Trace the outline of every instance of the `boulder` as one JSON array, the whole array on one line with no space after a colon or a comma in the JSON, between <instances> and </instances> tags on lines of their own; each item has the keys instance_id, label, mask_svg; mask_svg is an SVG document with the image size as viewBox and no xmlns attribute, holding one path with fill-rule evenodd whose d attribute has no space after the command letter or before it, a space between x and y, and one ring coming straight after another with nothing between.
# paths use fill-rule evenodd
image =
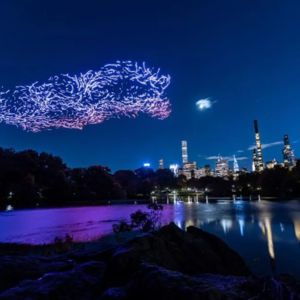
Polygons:
<instances>
[{"instance_id":1,"label":"boulder","mask_svg":"<svg viewBox=\"0 0 300 300\"><path fill-rule=\"evenodd\" d=\"M188 299L195 300L223 300L227 299L236 300L300 300L300 296L299 284L294 278L289 276L271 277L265 277L258 279L251 277L233 276L229 276L209 274L204 274L192 276L185 275L179 272L169 270L152 264L142 263L140 266L139 271L126 290L126 300L136 299L151 300L184 300Z\"/></svg>"},{"instance_id":2,"label":"boulder","mask_svg":"<svg viewBox=\"0 0 300 300\"><path fill-rule=\"evenodd\" d=\"M153 265L144 263L141 266L138 274L129 286L127 294L127 299L160 300L184 300L188 299L195 300L203 300L207 299L212 300L218 300L227 299L226 294L216 285L212 283L203 281L195 276L191 276L185 275L179 272L167 270L167 269ZM219 284L221 280L218 277ZM241 282L244 279L240 278Z\"/></svg>"},{"instance_id":3,"label":"boulder","mask_svg":"<svg viewBox=\"0 0 300 300\"><path fill-rule=\"evenodd\" d=\"M44 259L35 257L27 256L0 256L0 293L8 289L17 285L20 281L25 280L36 279L42 276L47 273L56 272L60 272L70 270L74 268L74 264L70 262L66 261L53 261L49 259Z\"/></svg>"},{"instance_id":4,"label":"boulder","mask_svg":"<svg viewBox=\"0 0 300 300\"><path fill-rule=\"evenodd\" d=\"M120 286L129 282L139 267L142 262L146 262L153 263L167 269L191 275L195 274L208 273L225 275L246 276L251 274L243 259L237 253L231 249L220 239L199 229L190 227L188 232L183 231L172 222L170 225L162 227L159 231L138 236L118 248L109 263L105 277L107 286Z\"/></svg>"},{"instance_id":5,"label":"boulder","mask_svg":"<svg viewBox=\"0 0 300 300\"><path fill-rule=\"evenodd\" d=\"M110 288L105 291L101 296L101 300L121 300L125 299L127 300L126 289L127 288L121 287L113 287L115 288Z\"/></svg>"},{"instance_id":6,"label":"boulder","mask_svg":"<svg viewBox=\"0 0 300 300\"><path fill-rule=\"evenodd\" d=\"M242 258L225 244L221 239L200 229L189 227L186 232L178 228L175 224L171 223L158 231L139 236L118 247L109 247L105 249L93 249L67 253L56 257L46 258L15 255L16 256L0 256L0 300L52 300L74 299L93 300L97 299L108 300L132 300L137 299L154 300L223 300L227 299L238 300L300 300L300 289L299 282L290 276L284 275L276 277L270 277L256 278L252 276Z\"/></svg>"},{"instance_id":7,"label":"boulder","mask_svg":"<svg viewBox=\"0 0 300 300\"><path fill-rule=\"evenodd\" d=\"M0 256L0 293L18 284L21 280L28 279L36 279L43 275L40 266L39 260L37 259L25 256Z\"/></svg>"},{"instance_id":8,"label":"boulder","mask_svg":"<svg viewBox=\"0 0 300 300\"><path fill-rule=\"evenodd\" d=\"M104 248L96 249L90 249L77 252L72 252L62 256L63 257L57 257L57 260L61 260L63 258L67 260L72 260L77 263L82 263L90 261L99 261L108 262L114 254L117 249L117 246L113 245Z\"/></svg>"},{"instance_id":9,"label":"boulder","mask_svg":"<svg viewBox=\"0 0 300 300\"><path fill-rule=\"evenodd\" d=\"M101 278L106 266L104 263L98 262L89 262L78 266L72 270L63 272L45 274L45 275L37 280L29 280L23 281L16 287L10 289L0 295L0 300L12 300L10 299L19 300L28 299L33 300L48 299L59 300L72 299L76 300L83 299L93 299L98 292L98 286L101 285Z\"/></svg>"}]
</instances>

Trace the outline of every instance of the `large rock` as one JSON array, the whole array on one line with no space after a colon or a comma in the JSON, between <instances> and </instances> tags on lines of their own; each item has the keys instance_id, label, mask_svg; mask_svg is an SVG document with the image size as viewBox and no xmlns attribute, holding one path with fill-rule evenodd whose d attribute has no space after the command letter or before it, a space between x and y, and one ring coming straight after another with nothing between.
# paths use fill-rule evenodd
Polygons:
<instances>
[{"instance_id":1,"label":"large rock","mask_svg":"<svg viewBox=\"0 0 300 300\"><path fill-rule=\"evenodd\" d=\"M162 228L157 232L142 235L137 237L120 247L115 253L108 265L107 271L105 276L106 282L109 286L118 286L126 284L132 277L138 269L142 262L149 262L170 270L177 271L190 275L195 274L208 273L225 275L248 276L250 272L244 261L236 252L231 249L219 238L194 227L189 227L188 232L183 231L173 223Z\"/></svg>"},{"instance_id":2,"label":"large rock","mask_svg":"<svg viewBox=\"0 0 300 300\"><path fill-rule=\"evenodd\" d=\"M74 269L70 271L46 274L37 280L29 280L23 281L16 287L12 288L0 295L0 300L21 300L25 299L36 300L44 299L51 300L61 300L70 299L77 300L86 298L87 299L93 299L95 295L97 295L101 281L102 275L105 269L106 265L100 262L89 262L78 266Z\"/></svg>"},{"instance_id":3,"label":"large rock","mask_svg":"<svg viewBox=\"0 0 300 300\"><path fill-rule=\"evenodd\" d=\"M144 263L140 266L139 271L133 280L129 285L126 292L126 300L140 299L147 300L203 300L289 300L299 300L299 283L294 279L289 276L284 276L272 278L266 277L260 279L256 279L252 277L230 276L208 274L204 274L192 276L188 276L178 272L168 270L158 266Z\"/></svg>"},{"instance_id":4,"label":"large rock","mask_svg":"<svg viewBox=\"0 0 300 300\"><path fill-rule=\"evenodd\" d=\"M39 278L43 274L40 268L40 264L38 259L33 258L29 257L17 256L0 256L0 293L18 284L21 280L28 279L35 279Z\"/></svg>"},{"instance_id":5,"label":"large rock","mask_svg":"<svg viewBox=\"0 0 300 300\"><path fill-rule=\"evenodd\" d=\"M202 282L194 278L175 271L171 271L164 268L149 264L142 264L137 275L130 284L127 293L127 299L135 299L152 300L152 299L159 300L166 300L170 299L175 300L198 300L202 299L221 300L224 295L222 292L213 286Z\"/></svg>"},{"instance_id":6,"label":"large rock","mask_svg":"<svg viewBox=\"0 0 300 300\"><path fill-rule=\"evenodd\" d=\"M16 255L14 256L0 256L0 293L8 289L17 285L20 281L25 280L36 279L42 276L47 273L60 272L70 270L74 268L74 264L72 262L64 261L53 261L49 259L45 259L28 256L22 256Z\"/></svg>"},{"instance_id":7,"label":"large rock","mask_svg":"<svg viewBox=\"0 0 300 300\"><path fill-rule=\"evenodd\" d=\"M85 250L78 252L72 252L62 256L57 257L57 261L58 259L59 261L64 257L65 260L71 260L76 262L77 263L82 263L90 261L99 261L108 262L117 250L117 246L112 245L104 248L96 249L91 249Z\"/></svg>"},{"instance_id":8,"label":"large rock","mask_svg":"<svg viewBox=\"0 0 300 300\"><path fill-rule=\"evenodd\" d=\"M126 288L122 287L113 287L115 288L110 288L104 291L102 295L101 296L101 300L127 300L128 298L127 292Z\"/></svg>"},{"instance_id":9,"label":"large rock","mask_svg":"<svg viewBox=\"0 0 300 300\"><path fill-rule=\"evenodd\" d=\"M137 299L154 300L230 300L299 300L300 289L299 282L290 276L256 278L252 276L241 257L217 237L194 227L189 227L186 233L172 223L157 232L142 235L120 246L116 250L113 246L105 249L94 249L70 253L50 258L23 256L0 256L0 300L49 300L78 299L91 300L99 299L106 300L132 300Z\"/></svg>"}]
</instances>

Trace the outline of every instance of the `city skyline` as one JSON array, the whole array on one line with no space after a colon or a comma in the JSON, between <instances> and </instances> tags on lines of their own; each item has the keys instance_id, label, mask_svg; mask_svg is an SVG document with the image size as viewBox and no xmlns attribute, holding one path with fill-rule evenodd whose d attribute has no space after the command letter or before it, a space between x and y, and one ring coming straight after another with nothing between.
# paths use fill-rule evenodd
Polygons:
<instances>
[{"instance_id":1,"label":"city skyline","mask_svg":"<svg viewBox=\"0 0 300 300\"><path fill-rule=\"evenodd\" d=\"M262 150L267 148L280 145L284 145L284 149L281 150L283 156L282 160L279 164L285 167L292 168L296 166L296 158L294 154L294 151L291 147L289 137L286 133L284 136L283 141L273 142L275 143L263 144L261 143L257 120L254 121L255 145L248 148L249 151L253 149L252 156L252 163L251 168L248 169L249 172L254 172L252 171L260 172L267 168L273 168L279 162L275 158L271 160L263 161L263 157ZM242 161L247 160L251 158L241 156L237 158L235 156L245 152L243 150L239 150L231 156L222 157L221 155L215 156L206 157L206 159L215 160L214 164L216 173L218 173L217 169L218 169L217 165L219 164L223 166L224 162L226 162L227 174L229 168L235 173L239 172L239 167L238 160ZM206 167L202 165L200 167L195 159L188 161L188 152L187 141L181 141L182 153L182 163L181 167L184 169L189 170L191 164L196 164L198 169ZM228 164L232 161L232 167ZM299 141L293 141L294 144ZM242 169L246 167L243 165ZM188 167L186 168L186 164Z\"/></svg>"},{"instance_id":2,"label":"city skyline","mask_svg":"<svg viewBox=\"0 0 300 300\"><path fill-rule=\"evenodd\" d=\"M2 40L0 70L0 88L14 91L17 84L25 89L37 81L37 88L56 75L68 74L82 78L91 70L96 71L113 62L131 60L141 66L144 62L155 72L160 69L160 75L170 76L171 80L165 95L170 102L171 112L165 111L164 120L149 117L146 110L134 110L139 116L131 119L117 115L101 123L85 126L82 130L61 128L34 133L25 131L12 125L5 124L5 117L0 120L0 145L5 148L13 148L17 150L33 149L39 152L45 151L61 157L70 167L86 167L92 165L106 165L113 171L121 169L135 169L147 162L157 169L159 159L164 159L164 167L173 164L182 164L181 141L187 140L189 160L196 161L198 166L213 165L217 156L230 157L236 156L240 169L244 166L251 170L253 149L255 142L253 131L253 120L258 120L264 162L273 160L282 161L283 138L287 133L296 156L300 153L298 122L299 95L300 41L298 31L300 20L297 13L300 8L299 1L291 1L283 6L281 1L214 1L204 0L185 5L169 0L163 2L155 0L145 9L142 3L136 0L87 1L86 5L76 1L47 1L31 0L27 3L6 1L0 4L0 29ZM83 122L93 120L94 114L89 110L70 123L60 111L59 105L54 107L58 124L68 122L70 128L79 128ZM48 128L39 124L37 117L31 125L35 128ZM25 125L28 119L13 121Z\"/></svg>"},{"instance_id":3,"label":"city skyline","mask_svg":"<svg viewBox=\"0 0 300 300\"><path fill-rule=\"evenodd\" d=\"M189 149L187 140L181 141L181 159L176 159L172 161L167 158L161 158L155 163L154 159L150 157L149 159L144 159L139 162L136 162L136 166L132 168L123 168L126 169L136 169L142 166L147 165L155 170L157 169L168 168L172 165L176 164L179 168L183 167L185 163L196 163L197 168L203 168L207 165L210 165L212 171L215 169L215 164L220 158L223 160L228 161L228 168L234 170L234 164L235 160L238 163L239 169L246 168L249 172L253 172L254 164L253 153L257 153L257 146L259 143L261 146L261 151L265 151L266 149L276 147L278 151L274 157L266 159L263 164L264 168L268 168L267 164L273 165L272 162L278 162L284 164L285 160L284 151L288 146L288 151L293 154L287 154L286 157L290 157L292 155L293 159L297 159L297 156L295 157L293 148L291 148L291 144L294 145L298 144L298 141L294 141L290 142L288 134L285 134L282 141L278 141L270 143L263 143L259 140L257 145L257 135L255 128L255 144L251 145L245 150L237 150L234 154L230 155L223 156L219 153L218 155L214 156L207 156L199 155L189 161L188 156ZM104 165L110 168L110 166L103 164ZM93 165L97 165L100 163L96 163ZM119 170L117 166L117 170L111 170L113 171ZM285 148L281 149L283 145ZM25 148L20 150L26 150ZM255 119L254 123L257 122ZM279 157L277 159L275 157Z\"/></svg>"}]
</instances>

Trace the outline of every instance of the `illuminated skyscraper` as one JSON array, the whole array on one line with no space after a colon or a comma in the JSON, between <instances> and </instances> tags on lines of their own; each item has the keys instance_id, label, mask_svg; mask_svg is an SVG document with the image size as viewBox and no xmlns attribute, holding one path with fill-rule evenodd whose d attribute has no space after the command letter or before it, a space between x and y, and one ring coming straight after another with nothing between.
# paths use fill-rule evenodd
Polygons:
<instances>
[{"instance_id":1,"label":"illuminated skyscraper","mask_svg":"<svg viewBox=\"0 0 300 300\"><path fill-rule=\"evenodd\" d=\"M182 141L182 155L183 165L188 162L187 146L187 141Z\"/></svg>"},{"instance_id":2,"label":"illuminated skyscraper","mask_svg":"<svg viewBox=\"0 0 300 300\"><path fill-rule=\"evenodd\" d=\"M203 168L196 168L194 171L194 177L198 179L198 178L205 177L206 175L206 171L205 167L201 167Z\"/></svg>"},{"instance_id":3,"label":"illuminated skyscraper","mask_svg":"<svg viewBox=\"0 0 300 300\"><path fill-rule=\"evenodd\" d=\"M164 163L163 159L160 159L159 162L159 169L164 169Z\"/></svg>"},{"instance_id":4,"label":"illuminated skyscraper","mask_svg":"<svg viewBox=\"0 0 300 300\"><path fill-rule=\"evenodd\" d=\"M184 162L183 168L184 170L188 170L191 171L195 169L196 169L196 162L186 162L185 164Z\"/></svg>"},{"instance_id":5,"label":"illuminated skyscraper","mask_svg":"<svg viewBox=\"0 0 300 300\"><path fill-rule=\"evenodd\" d=\"M266 162L266 168L268 169L272 169L279 164L278 163L275 158L274 160L272 160L274 161L270 161Z\"/></svg>"},{"instance_id":6,"label":"illuminated skyscraper","mask_svg":"<svg viewBox=\"0 0 300 300\"><path fill-rule=\"evenodd\" d=\"M288 168L292 168L296 166L296 160L295 162L294 152L291 148L288 135L285 135L284 138L284 149L282 150L283 156L283 162L285 167Z\"/></svg>"},{"instance_id":7,"label":"illuminated skyscraper","mask_svg":"<svg viewBox=\"0 0 300 300\"><path fill-rule=\"evenodd\" d=\"M236 159L235 155L233 156L234 160L233 164L234 164L233 168L233 172L235 173L239 172L239 168L238 163Z\"/></svg>"},{"instance_id":8,"label":"illuminated skyscraper","mask_svg":"<svg viewBox=\"0 0 300 300\"><path fill-rule=\"evenodd\" d=\"M179 166L176 164L171 164L170 166L170 170L173 172L176 177L178 176L178 172Z\"/></svg>"},{"instance_id":9,"label":"illuminated skyscraper","mask_svg":"<svg viewBox=\"0 0 300 300\"><path fill-rule=\"evenodd\" d=\"M253 156L252 171L254 172L258 171L258 163L256 149L253 149Z\"/></svg>"},{"instance_id":10,"label":"illuminated skyscraper","mask_svg":"<svg viewBox=\"0 0 300 300\"><path fill-rule=\"evenodd\" d=\"M262 172L264 168L263 161L261 145L260 137L259 132L257 120L254 120L255 137L257 150L257 171Z\"/></svg>"},{"instance_id":11,"label":"illuminated skyscraper","mask_svg":"<svg viewBox=\"0 0 300 300\"><path fill-rule=\"evenodd\" d=\"M205 165L205 175L208 176L210 175L210 165Z\"/></svg>"},{"instance_id":12,"label":"illuminated skyscraper","mask_svg":"<svg viewBox=\"0 0 300 300\"><path fill-rule=\"evenodd\" d=\"M179 171L179 174L181 174L185 175L187 179L192 179L190 178L195 177L196 163L197 162L187 162L183 164L183 169L182 167Z\"/></svg>"},{"instance_id":13,"label":"illuminated skyscraper","mask_svg":"<svg viewBox=\"0 0 300 300\"><path fill-rule=\"evenodd\" d=\"M219 156L219 157L215 164L215 175L218 177L223 177L228 176L229 171L229 167L228 160L223 160L222 157Z\"/></svg>"}]
</instances>

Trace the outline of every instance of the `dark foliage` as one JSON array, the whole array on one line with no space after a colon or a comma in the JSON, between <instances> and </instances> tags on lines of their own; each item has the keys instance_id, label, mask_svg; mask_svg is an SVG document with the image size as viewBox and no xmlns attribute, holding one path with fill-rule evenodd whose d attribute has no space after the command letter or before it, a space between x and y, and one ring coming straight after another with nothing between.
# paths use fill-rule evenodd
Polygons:
<instances>
[{"instance_id":1,"label":"dark foliage","mask_svg":"<svg viewBox=\"0 0 300 300\"><path fill-rule=\"evenodd\" d=\"M68 252L71 248L73 244L73 237L68 234L66 234L65 237L65 239L63 239L59 237L55 237L54 241L55 253L58 254L62 254Z\"/></svg>"},{"instance_id":2,"label":"dark foliage","mask_svg":"<svg viewBox=\"0 0 300 300\"><path fill-rule=\"evenodd\" d=\"M234 193L247 196L260 194L261 196L278 197L300 197L300 163L292 171L279 166L273 169L267 169L260 173L243 173L234 181L232 176L226 179L207 176L199 179L192 178L188 180L184 175L175 176L169 169L158 170L154 172L151 168L143 167L134 171L128 170L119 170L113 175L108 167L100 166L91 166L87 168L68 168L61 158L44 152L40 153L30 150L17 152L13 149L6 149L0 148L0 210L4 209L9 205L16 209L21 208L46 207L58 207L76 203L82 204L113 199L123 199L148 198L153 191L165 193L173 189L196 190L212 196L230 196Z\"/></svg>"},{"instance_id":3,"label":"dark foliage","mask_svg":"<svg viewBox=\"0 0 300 300\"><path fill-rule=\"evenodd\" d=\"M43 152L41 153L31 150L16 152L12 149L6 149L0 148L0 210L6 208L8 204L15 208L52 207L57 207L66 205L70 202L97 200L119 199L123 197L121 186L116 181L108 168L101 166L92 166L88 168L68 168L63 162L61 158Z\"/></svg>"},{"instance_id":4,"label":"dark foliage","mask_svg":"<svg viewBox=\"0 0 300 300\"><path fill-rule=\"evenodd\" d=\"M121 241L121 234L127 232L134 230L140 230L144 232L147 232L155 229L160 228L162 216L163 206L158 204L151 204L147 206L148 211L138 210L130 215L130 222L122 221L117 224L113 224L113 230L115 234L117 241Z\"/></svg>"}]
</instances>

